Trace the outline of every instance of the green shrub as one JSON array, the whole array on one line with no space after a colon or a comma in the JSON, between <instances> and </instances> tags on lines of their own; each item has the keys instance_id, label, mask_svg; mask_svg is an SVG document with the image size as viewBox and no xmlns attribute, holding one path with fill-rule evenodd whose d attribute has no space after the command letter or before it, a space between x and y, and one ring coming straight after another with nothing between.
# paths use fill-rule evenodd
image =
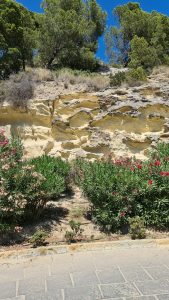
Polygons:
<instances>
[{"instance_id":1,"label":"green shrub","mask_svg":"<svg viewBox=\"0 0 169 300\"><path fill-rule=\"evenodd\" d=\"M144 219L137 216L135 217L130 219L129 222L130 226L130 230L131 238L135 240L136 239L144 239L146 236L146 231L144 223L145 223Z\"/></svg>"},{"instance_id":2,"label":"green shrub","mask_svg":"<svg viewBox=\"0 0 169 300\"><path fill-rule=\"evenodd\" d=\"M76 169L75 176L76 182L82 187L84 194L90 199L93 220L99 224L104 231L117 231L129 223L129 219L136 216L144 217L146 226L149 226L160 229L169 229L169 149L169 145L160 144L156 151L151 153L149 160L145 162L139 161L135 159L121 159L110 162L89 162L78 160L76 163Z\"/></svg>"},{"instance_id":3,"label":"green shrub","mask_svg":"<svg viewBox=\"0 0 169 300\"><path fill-rule=\"evenodd\" d=\"M43 246L45 243L45 241L48 236L47 232L43 231L44 230L40 230L36 231L32 237L31 237L29 241L33 246L34 247Z\"/></svg>"},{"instance_id":4,"label":"green shrub","mask_svg":"<svg viewBox=\"0 0 169 300\"><path fill-rule=\"evenodd\" d=\"M120 71L114 75L112 73L110 76L110 86L120 86L124 81L125 83L126 77L126 72L120 72Z\"/></svg>"},{"instance_id":5,"label":"green shrub","mask_svg":"<svg viewBox=\"0 0 169 300\"><path fill-rule=\"evenodd\" d=\"M73 231L66 231L65 234L65 239L70 245L70 243L75 241L75 235Z\"/></svg>"},{"instance_id":6,"label":"green shrub","mask_svg":"<svg viewBox=\"0 0 169 300\"><path fill-rule=\"evenodd\" d=\"M8 140L4 133L2 130L0 133L0 232L15 230L24 221L31 221L40 217L49 200L57 200L60 194L68 189L68 181L67 179L69 171L69 164L60 160L46 156L34 159L30 161L25 161L22 159L23 153L22 145L19 140L15 139Z\"/></svg>"},{"instance_id":7,"label":"green shrub","mask_svg":"<svg viewBox=\"0 0 169 300\"><path fill-rule=\"evenodd\" d=\"M121 83L126 83L130 85L131 86L139 85L147 80L147 76L146 71L141 67L139 67L135 69L130 69L129 71L125 72L119 72L114 75L111 74L110 77L110 86L120 86L123 84Z\"/></svg>"},{"instance_id":8,"label":"green shrub","mask_svg":"<svg viewBox=\"0 0 169 300\"><path fill-rule=\"evenodd\" d=\"M130 85L136 85L141 84L141 83L146 81L147 80L146 71L141 67L137 67L139 68L129 70L126 74L126 82Z\"/></svg>"},{"instance_id":9,"label":"green shrub","mask_svg":"<svg viewBox=\"0 0 169 300\"><path fill-rule=\"evenodd\" d=\"M45 193L46 193L46 197L51 198L56 198L62 193L69 190L70 189L69 184L69 178L70 167L69 163L58 158L50 157L52 156L43 155L43 156L32 159L29 163L34 166L34 170L44 176L46 180L43 182L42 186Z\"/></svg>"}]
</instances>

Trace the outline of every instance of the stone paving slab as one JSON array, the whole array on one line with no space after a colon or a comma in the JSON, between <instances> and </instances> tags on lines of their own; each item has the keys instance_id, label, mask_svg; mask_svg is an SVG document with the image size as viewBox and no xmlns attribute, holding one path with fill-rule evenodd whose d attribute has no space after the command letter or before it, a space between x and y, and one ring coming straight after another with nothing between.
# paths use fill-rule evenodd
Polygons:
<instances>
[{"instance_id":1,"label":"stone paving slab","mask_svg":"<svg viewBox=\"0 0 169 300\"><path fill-rule=\"evenodd\" d=\"M99 300L103 299L103 298L100 291L99 287L95 285L92 285L88 286L81 286L74 288L65 289L64 294L64 300Z\"/></svg>"},{"instance_id":2,"label":"stone paving slab","mask_svg":"<svg viewBox=\"0 0 169 300\"><path fill-rule=\"evenodd\" d=\"M116 284L106 285L101 285L101 290L104 298L117 298L131 296L139 296L140 294L136 287L131 283L124 283L120 284Z\"/></svg>"},{"instance_id":3,"label":"stone paving slab","mask_svg":"<svg viewBox=\"0 0 169 300\"><path fill-rule=\"evenodd\" d=\"M126 281L131 282L143 281L150 280L152 279L151 275L146 272L147 271L142 268L144 267L139 266L133 267L133 266L131 267L121 267L120 269L123 275L126 280Z\"/></svg>"},{"instance_id":4,"label":"stone paving slab","mask_svg":"<svg viewBox=\"0 0 169 300\"><path fill-rule=\"evenodd\" d=\"M21 296L17 297L11 298L7 298L4 300L25 300L25 296Z\"/></svg>"},{"instance_id":5,"label":"stone paving slab","mask_svg":"<svg viewBox=\"0 0 169 300\"><path fill-rule=\"evenodd\" d=\"M139 296L139 297L125 298L125 300L156 300L156 297L154 296Z\"/></svg>"},{"instance_id":6,"label":"stone paving slab","mask_svg":"<svg viewBox=\"0 0 169 300\"><path fill-rule=\"evenodd\" d=\"M99 284L99 281L96 275L96 273L89 270L85 270L84 272L84 270L81 272L76 272L71 274L72 276L72 278L74 286L77 286L90 285L91 283L96 285Z\"/></svg>"},{"instance_id":7,"label":"stone paving slab","mask_svg":"<svg viewBox=\"0 0 169 300\"><path fill-rule=\"evenodd\" d=\"M39 292L44 292L45 290L45 280L41 278L35 277L37 278L33 278L27 279L27 278L23 280L19 281L18 294L19 295L23 295Z\"/></svg>"},{"instance_id":8,"label":"stone paving slab","mask_svg":"<svg viewBox=\"0 0 169 300\"><path fill-rule=\"evenodd\" d=\"M157 294L155 295L169 293L169 281L165 280L155 280L157 281L152 280L154 281L149 281L137 282L136 285L138 289L143 295L146 295Z\"/></svg>"},{"instance_id":9,"label":"stone paving slab","mask_svg":"<svg viewBox=\"0 0 169 300\"><path fill-rule=\"evenodd\" d=\"M169 268L168 268L165 266L162 265L160 266L145 268L147 271L151 276L154 280L167 279L169 278Z\"/></svg>"},{"instance_id":10,"label":"stone paving slab","mask_svg":"<svg viewBox=\"0 0 169 300\"><path fill-rule=\"evenodd\" d=\"M128 248L113 248L115 249L88 251L71 253L55 254L44 256L33 256L31 259L27 257L11 262L7 263L0 259L0 300L95 300L169 300L169 248L162 247L151 247Z\"/></svg>"},{"instance_id":11,"label":"stone paving slab","mask_svg":"<svg viewBox=\"0 0 169 300\"><path fill-rule=\"evenodd\" d=\"M160 300L169 300L169 293L168 295L166 294L164 295L157 295L157 299Z\"/></svg>"},{"instance_id":12,"label":"stone paving slab","mask_svg":"<svg viewBox=\"0 0 169 300\"><path fill-rule=\"evenodd\" d=\"M14 281L11 282L11 281L7 282L1 282L0 285L0 297L1 297L0 299L10 298L14 298L16 295L16 282Z\"/></svg>"},{"instance_id":13,"label":"stone paving slab","mask_svg":"<svg viewBox=\"0 0 169 300\"><path fill-rule=\"evenodd\" d=\"M1 267L0 268L0 283L4 282L5 281L14 281L23 279L24 275L24 271L23 267L17 266L3 266Z\"/></svg>"},{"instance_id":14,"label":"stone paving slab","mask_svg":"<svg viewBox=\"0 0 169 300\"><path fill-rule=\"evenodd\" d=\"M37 293L26 295L25 299L23 300L62 300L63 298L61 290L60 290L53 292Z\"/></svg>"},{"instance_id":15,"label":"stone paving slab","mask_svg":"<svg viewBox=\"0 0 169 300\"><path fill-rule=\"evenodd\" d=\"M56 274L58 275L48 277L47 282L47 290L52 291L58 289L63 289L67 287L72 287L72 283L71 278L69 273L65 274Z\"/></svg>"},{"instance_id":16,"label":"stone paving slab","mask_svg":"<svg viewBox=\"0 0 169 300\"><path fill-rule=\"evenodd\" d=\"M123 275L120 271L119 268L109 268L107 269L97 270L96 272L99 279L100 283L104 284L117 283L121 283L125 282L125 279Z\"/></svg>"}]
</instances>

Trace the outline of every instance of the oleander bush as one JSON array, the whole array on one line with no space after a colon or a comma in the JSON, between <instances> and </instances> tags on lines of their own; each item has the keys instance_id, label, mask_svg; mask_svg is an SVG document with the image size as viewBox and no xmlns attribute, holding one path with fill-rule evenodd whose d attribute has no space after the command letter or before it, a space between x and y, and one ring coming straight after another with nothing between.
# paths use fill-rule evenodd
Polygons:
<instances>
[{"instance_id":1,"label":"oleander bush","mask_svg":"<svg viewBox=\"0 0 169 300\"><path fill-rule=\"evenodd\" d=\"M43 156L39 158L36 158L30 161L24 161L23 156L22 145L18 139L8 139L5 135L4 131L0 131L0 136L0 232L3 233L10 231L18 230L19 226L25 221L29 221L35 220L41 216L45 207L46 207L48 201L53 200L57 200L60 194L68 190L68 184L69 164L60 160L51 157Z\"/></svg>"},{"instance_id":2,"label":"oleander bush","mask_svg":"<svg viewBox=\"0 0 169 300\"><path fill-rule=\"evenodd\" d=\"M69 179L70 166L68 162L61 160L63 159L51 157L46 155L43 155L43 156L35 158L29 161L30 165L33 165L35 171L41 174L45 177L45 180L42 185L43 189L46 193L46 197L50 199L55 198L55 199L62 193L70 190Z\"/></svg>"},{"instance_id":3,"label":"oleander bush","mask_svg":"<svg viewBox=\"0 0 169 300\"><path fill-rule=\"evenodd\" d=\"M1 235L10 232L20 232L23 223L35 220L42 216L48 202L52 200L56 202L61 194L70 191L70 174L74 177L75 183L81 187L84 193L88 198L91 204L91 214L93 221L97 223L105 232L116 232L134 226L134 234L140 236L144 236L144 227L142 222L143 218L145 226L165 230L169 228L169 144L159 144L156 150L151 152L147 161L142 161L135 159L124 159L112 160L109 156L109 160L91 162L83 160L77 160L72 166L72 173L69 163L60 159L47 156L46 155L27 161L23 159L23 148L19 139L14 138L8 139L5 134L1 129L0 134L0 231Z\"/></svg>"},{"instance_id":4,"label":"oleander bush","mask_svg":"<svg viewBox=\"0 0 169 300\"><path fill-rule=\"evenodd\" d=\"M145 218L145 225L151 227L158 229L169 229L169 144L160 144L157 149L157 150L151 153L148 161L144 162L134 159L121 159L113 161L102 161L88 162L80 160L77 160L75 166L76 169L75 176L76 183L80 185L85 195L87 196L91 203L91 209L93 220L105 231L117 231L129 225L129 219L137 216Z\"/></svg>"}]
</instances>

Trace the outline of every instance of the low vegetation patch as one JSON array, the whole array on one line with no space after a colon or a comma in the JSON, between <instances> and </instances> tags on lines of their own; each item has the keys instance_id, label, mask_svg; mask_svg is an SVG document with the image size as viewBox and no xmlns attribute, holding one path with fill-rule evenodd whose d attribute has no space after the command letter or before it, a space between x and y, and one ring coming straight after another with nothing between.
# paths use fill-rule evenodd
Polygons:
<instances>
[{"instance_id":1,"label":"low vegetation patch","mask_svg":"<svg viewBox=\"0 0 169 300\"><path fill-rule=\"evenodd\" d=\"M144 219L139 217L140 216L136 216L136 217L130 219L129 221L130 227L130 231L131 237L133 240L138 239L145 239L146 237L146 232L145 223Z\"/></svg>"},{"instance_id":2,"label":"low vegetation patch","mask_svg":"<svg viewBox=\"0 0 169 300\"><path fill-rule=\"evenodd\" d=\"M66 231L65 236L65 238L68 243L80 241L82 238L82 234L84 230L81 227L81 223L73 220L72 219L69 223L70 229L71 229L70 231Z\"/></svg>"},{"instance_id":3,"label":"low vegetation patch","mask_svg":"<svg viewBox=\"0 0 169 300\"><path fill-rule=\"evenodd\" d=\"M32 236L29 241L32 245L35 248L39 246L41 246L45 245L46 237L47 239L48 235L47 232L46 232L42 230L39 230L35 232Z\"/></svg>"},{"instance_id":4,"label":"low vegetation patch","mask_svg":"<svg viewBox=\"0 0 169 300\"><path fill-rule=\"evenodd\" d=\"M59 70L56 72L56 80L59 82L64 82L68 88L70 84L73 85L77 84L82 85L84 85L85 89L89 91L97 91L105 89L110 86L110 81L108 76L104 76L97 73L86 71L73 70L68 68L64 68Z\"/></svg>"},{"instance_id":5,"label":"low vegetation patch","mask_svg":"<svg viewBox=\"0 0 169 300\"><path fill-rule=\"evenodd\" d=\"M52 71L44 68L32 68L28 67L25 72L21 72L17 74L10 75L8 79L0 81L0 103L6 102L11 104L15 108L19 107L25 109L29 106L29 100L34 98L36 88L40 84L44 82L53 82L53 85L59 85L63 86L63 89L68 89L72 85L79 85L79 89L86 91L97 91L107 89L110 85L110 81L109 76L104 76L98 73L95 73L84 71L73 70L66 68L61 69L56 71Z\"/></svg>"},{"instance_id":6,"label":"low vegetation patch","mask_svg":"<svg viewBox=\"0 0 169 300\"><path fill-rule=\"evenodd\" d=\"M137 86L142 84L147 81L147 76L146 71L141 67L139 67L135 69L130 69L126 72L120 72L120 71L114 75L110 75L110 86L120 86L124 83L130 86Z\"/></svg>"},{"instance_id":7,"label":"low vegetation patch","mask_svg":"<svg viewBox=\"0 0 169 300\"><path fill-rule=\"evenodd\" d=\"M169 77L169 66L167 65L160 65L162 66L154 67L154 68L152 72L153 75L166 75L164 76Z\"/></svg>"},{"instance_id":8,"label":"low vegetation patch","mask_svg":"<svg viewBox=\"0 0 169 300\"><path fill-rule=\"evenodd\" d=\"M169 145L164 144L160 144L155 152L151 153L149 160L146 162L139 161L134 159L122 159L106 162L89 162L78 160L76 163L76 181L81 187L91 203L92 215L93 220L105 231L117 231L129 225L129 219L137 216L145 218L145 225L151 227L158 229L169 229Z\"/></svg>"},{"instance_id":9,"label":"low vegetation patch","mask_svg":"<svg viewBox=\"0 0 169 300\"><path fill-rule=\"evenodd\" d=\"M35 86L34 85L34 81L31 73L27 72L22 72L18 74L14 74L9 77L9 79L4 82L1 82L1 89L0 96L1 102L5 101L9 103L14 107L17 108L15 107L27 108L29 100L34 97L34 90Z\"/></svg>"}]
</instances>

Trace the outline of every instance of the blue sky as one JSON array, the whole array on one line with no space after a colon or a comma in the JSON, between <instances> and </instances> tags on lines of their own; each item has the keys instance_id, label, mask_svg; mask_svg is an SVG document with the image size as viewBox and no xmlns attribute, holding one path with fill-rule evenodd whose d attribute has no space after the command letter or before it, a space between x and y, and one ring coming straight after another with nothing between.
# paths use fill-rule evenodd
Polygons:
<instances>
[{"instance_id":1,"label":"blue sky","mask_svg":"<svg viewBox=\"0 0 169 300\"><path fill-rule=\"evenodd\" d=\"M167 0L140 0L135 1L121 0L97 0L97 1L101 6L103 9L107 11L108 15L107 25L110 25L114 23L114 19L112 14L112 10L118 5L122 5L129 2L139 2L142 8L143 9L149 12L153 10L156 10L164 14L169 15L169 1ZM41 0L18 0L17 2L21 3L22 4L29 9L33 11L40 12L42 11L40 7ZM105 48L103 38L100 39L99 47L97 55L101 59L106 61L105 54Z\"/></svg>"}]
</instances>

